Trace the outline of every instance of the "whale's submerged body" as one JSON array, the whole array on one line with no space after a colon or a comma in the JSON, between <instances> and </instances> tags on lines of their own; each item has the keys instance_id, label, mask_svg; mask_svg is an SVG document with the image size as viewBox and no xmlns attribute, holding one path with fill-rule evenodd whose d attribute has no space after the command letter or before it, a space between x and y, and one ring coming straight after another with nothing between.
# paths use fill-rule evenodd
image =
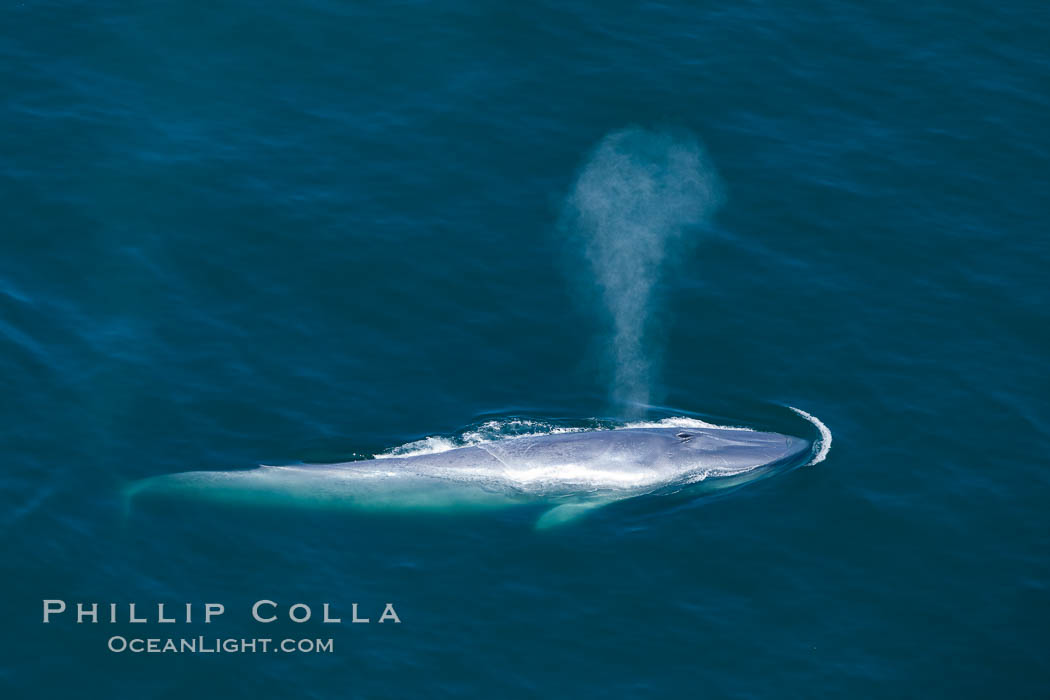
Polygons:
<instances>
[{"instance_id":1,"label":"whale's submerged body","mask_svg":"<svg viewBox=\"0 0 1050 700\"><path fill-rule=\"evenodd\" d=\"M671 427L602 430L518 437L434 453L323 465L265 466L246 471L188 472L150 478L134 485L130 494L262 503L340 506L363 510L406 511L489 509L534 503L550 506L536 524L541 528L568 522L604 504L645 495L700 494L735 487L803 464L813 450L809 441L779 434L736 429Z\"/></svg>"}]
</instances>

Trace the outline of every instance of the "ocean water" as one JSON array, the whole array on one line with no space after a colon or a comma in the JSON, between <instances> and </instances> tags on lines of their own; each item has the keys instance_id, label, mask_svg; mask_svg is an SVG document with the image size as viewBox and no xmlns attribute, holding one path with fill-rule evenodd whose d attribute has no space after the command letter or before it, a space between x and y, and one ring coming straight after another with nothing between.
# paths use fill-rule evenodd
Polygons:
<instances>
[{"instance_id":1,"label":"ocean water","mask_svg":"<svg viewBox=\"0 0 1050 700\"><path fill-rule=\"evenodd\" d=\"M6 698L463 697L1046 697L1050 689L1050 471L1048 241L1050 17L1045 4L1012 2L597 3L83 2L25 0L0 7L0 562L0 695ZM411 516L200 505L128 509L120 494L139 479L179 471L341 461L532 432L675 419L762 428L817 439L817 428L790 407L812 414L834 435L825 460L718 498L665 509L654 499L615 504L559 529L535 531L535 508L501 514ZM331 653L116 653L106 649L111 636L332 638ZM42 600L113 604L195 606L193 623L77 623L71 612L43 625ZM280 603L281 621L262 626L248 612L258 599ZM314 618L300 625L285 618L290 604L310 604ZM205 626L203 604L215 602L227 613ZM377 621L389 601L401 624ZM324 602L344 624L319 622ZM350 624L353 602L372 623Z\"/></svg>"}]
</instances>

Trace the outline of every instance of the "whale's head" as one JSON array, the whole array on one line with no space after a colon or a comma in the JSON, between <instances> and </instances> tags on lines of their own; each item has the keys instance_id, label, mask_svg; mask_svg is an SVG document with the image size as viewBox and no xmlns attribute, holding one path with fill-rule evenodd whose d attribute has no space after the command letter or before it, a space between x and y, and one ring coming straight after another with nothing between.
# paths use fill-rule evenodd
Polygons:
<instances>
[{"instance_id":1,"label":"whale's head","mask_svg":"<svg viewBox=\"0 0 1050 700\"><path fill-rule=\"evenodd\" d=\"M747 430L679 428L667 431L670 460L681 467L694 468L706 474L729 475L784 467L789 468L801 465L810 455L813 447L809 441L800 438L774 433Z\"/></svg>"}]
</instances>

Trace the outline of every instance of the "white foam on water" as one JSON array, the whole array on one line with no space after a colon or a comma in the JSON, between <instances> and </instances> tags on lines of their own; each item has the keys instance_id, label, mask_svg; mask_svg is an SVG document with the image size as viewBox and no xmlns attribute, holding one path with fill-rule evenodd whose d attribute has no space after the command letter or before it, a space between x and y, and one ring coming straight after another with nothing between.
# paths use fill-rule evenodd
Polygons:
<instances>
[{"instance_id":1,"label":"white foam on water","mask_svg":"<svg viewBox=\"0 0 1050 700\"><path fill-rule=\"evenodd\" d=\"M382 453L374 455L374 459L381 459L434 454L451 450L462 446L449 438L437 436L431 436L420 440L412 441L390 449Z\"/></svg>"},{"instance_id":2,"label":"white foam on water","mask_svg":"<svg viewBox=\"0 0 1050 700\"><path fill-rule=\"evenodd\" d=\"M736 426L720 425L707 422L700 419L681 416L666 418L656 421L638 421L628 423L618 429L647 428L666 428L670 427L679 428L690 428L701 429L701 428L730 430L753 431L753 429L740 426Z\"/></svg>"},{"instance_id":3,"label":"white foam on water","mask_svg":"<svg viewBox=\"0 0 1050 700\"><path fill-rule=\"evenodd\" d=\"M515 418L503 421L497 420L490 420L475 429L464 432L460 438L464 445L479 445L510 438L585 431L585 428L561 426L541 421Z\"/></svg>"},{"instance_id":4,"label":"white foam on water","mask_svg":"<svg viewBox=\"0 0 1050 700\"><path fill-rule=\"evenodd\" d=\"M815 452L814 457L804 466L809 466L817 464L825 460L832 444L832 434L829 428L821 421L810 413L794 407L787 406L793 411L801 416L814 425L817 429L820 436L815 446Z\"/></svg>"},{"instance_id":5,"label":"white foam on water","mask_svg":"<svg viewBox=\"0 0 1050 700\"><path fill-rule=\"evenodd\" d=\"M516 418L505 420L490 420L480 425L466 430L457 437L433 436L409 442L373 456L377 459L408 457L439 453L463 447L481 445L512 438L585 431L590 428L563 426L536 420Z\"/></svg>"}]
</instances>

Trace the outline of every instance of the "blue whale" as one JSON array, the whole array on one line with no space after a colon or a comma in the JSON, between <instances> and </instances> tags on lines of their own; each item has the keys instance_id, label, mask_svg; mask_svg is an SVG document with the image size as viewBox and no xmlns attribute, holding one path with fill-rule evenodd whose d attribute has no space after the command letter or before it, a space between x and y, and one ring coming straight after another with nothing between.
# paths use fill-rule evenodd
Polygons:
<instances>
[{"instance_id":1,"label":"blue whale","mask_svg":"<svg viewBox=\"0 0 1050 700\"><path fill-rule=\"evenodd\" d=\"M609 503L648 495L701 494L739 486L801 465L812 455L813 445L806 440L781 434L738 429L653 427L573 432L519 437L413 456L387 457L327 465L267 466L241 471L195 471L153 477L132 485L129 496L180 497L236 502L330 506L373 511L451 511L503 508L534 503L548 506L535 524L539 529L564 524Z\"/></svg>"}]
</instances>

